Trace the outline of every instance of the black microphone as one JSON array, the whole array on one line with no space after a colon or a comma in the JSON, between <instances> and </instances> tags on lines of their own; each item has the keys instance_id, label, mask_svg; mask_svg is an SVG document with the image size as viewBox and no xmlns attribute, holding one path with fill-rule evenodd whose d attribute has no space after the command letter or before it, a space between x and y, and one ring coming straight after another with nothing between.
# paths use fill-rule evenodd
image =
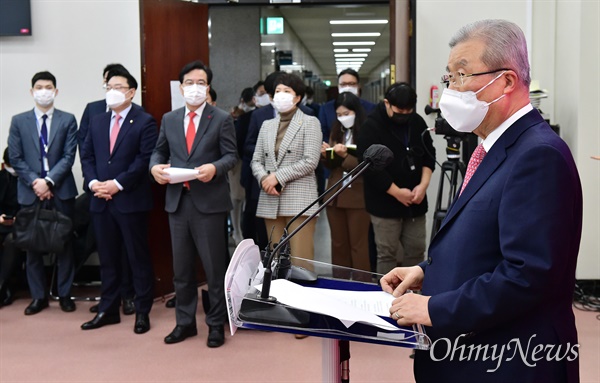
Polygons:
<instances>
[{"instance_id":1,"label":"black microphone","mask_svg":"<svg viewBox=\"0 0 600 383\"><path fill-rule=\"evenodd\" d=\"M285 257L284 266L280 273L279 269L276 275L289 276L290 272L288 270L291 266L289 259L289 244L290 239L340 194L350 186L366 169L381 170L390 164L394 158L393 152L385 146L380 144L373 144L365 150L363 157L363 161L354 168L345 176L329 188L314 201L303 210L295 216L290 221L285 227L283 236L271 253L267 252L263 261L265 269L263 280L262 289L260 298L273 301L277 299L269 296L271 281L273 275L272 266L273 259L277 259L278 263ZM318 209L305 220L292 232L288 236L288 230L292 222L296 220L336 187L349 178L349 181L328 198ZM279 253L281 249L285 249L281 258Z\"/></svg>"}]
</instances>

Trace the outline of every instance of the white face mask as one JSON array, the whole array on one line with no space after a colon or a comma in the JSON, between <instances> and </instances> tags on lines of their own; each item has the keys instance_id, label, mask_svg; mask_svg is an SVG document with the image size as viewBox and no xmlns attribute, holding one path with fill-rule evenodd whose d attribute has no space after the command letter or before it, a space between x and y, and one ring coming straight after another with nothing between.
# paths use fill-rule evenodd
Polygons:
<instances>
[{"instance_id":1,"label":"white face mask","mask_svg":"<svg viewBox=\"0 0 600 383\"><path fill-rule=\"evenodd\" d=\"M351 86L347 86L345 87L340 87L338 91L339 91L340 94L344 92L349 92L357 96L358 96L358 87Z\"/></svg>"},{"instance_id":2,"label":"white face mask","mask_svg":"<svg viewBox=\"0 0 600 383\"><path fill-rule=\"evenodd\" d=\"M53 104L55 98L55 94L56 94L54 90L46 89L38 89L33 92L33 96L34 100L39 106L43 107L47 107Z\"/></svg>"},{"instance_id":3,"label":"white face mask","mask_svg":"<svg viewBox=\"0 0 600 383\"><path fill-rule=\"evenodd\" d=\"M255 96L255 104L258 108L259 107L265 106L270 104L270 100L269 95L265 93L266 94L264 94L260 96Z\"/></svg>"},{"instance_id":4,"label":"white face mask","mask_svg":"<svg viewBox=\"0 0 600 383\"><path fill-rule=\"evenodd\" d=\"M255 109L255 107L242 102L238 107L246 113Z\"/></svg>"},{"instance_id":5,"label":"white face mask","mask_svg":"<svg viewBox=\"0 0 600 383\"><path fill-rule=\"evenodd\" d=\"M344 128L349 129L351 129L354 125L356 115L354 114L350 115L344 116L339 116L337 117L338 121L342 124Z\"/></svg>"},{"instance_id":6,"label":"white face mask","mask_svg":"<svg viewBox=\"0 0 600 383\"><path fill-rule=\"evenodd\" d=\"M482 91L503 75L507 71L504 71L476 92L471 91L461 92L447 88L443 90L439 103L440 108L443 116L454 130L465 133L470 133L476 129L484 119L491 104L499 100L505 96L504 94L492 101L488 103L478 100L476 95Z\"/></svg>"},{"instance_id":7,"label":"white face mask","mask_svg":"<svg viewBox=\"0 0 600 383\"><path fill-rule=\"evenodd\" d=\"M115 89L112 89L107 92L106 93L105 97L107 105L110 109L112 109L117 108L123 104L126 100L125 94Z\"/></svg>"},{"instance_id":8,"label":"white face mask","mask_svg":"<svg viewBox=\"0 0 600 383\"><path fill-rule=\"evenodd\" d=\"M12 167L5 165L5 170L10 174L14 176L16 175L16 171Z\"/></svg>"},{"instance_id":9,"label":"white face mask","mask_svg":"<svg viewBox=\"0 0 600 383\"><path fill-rule=\"evenodd\" d=\"M284 113L289 111L293 108L295 104L293 100L295 98L291 93L280 92L275 94L273 101L274 107L279 113Z\"/></svg>"},{"instance_id":10,"label":"white face mask","mask_svg":"<svg viewBox=\"0 0 600 383\"><path fill-rule=\"evenodd\" d=\"M184 98L187 104L194 106L198 106L202 104L206 101L207 90L207 86L197 84L193 84L195 85L191 85L183 87L184 94Z\"/></svg>"}]
</instances>

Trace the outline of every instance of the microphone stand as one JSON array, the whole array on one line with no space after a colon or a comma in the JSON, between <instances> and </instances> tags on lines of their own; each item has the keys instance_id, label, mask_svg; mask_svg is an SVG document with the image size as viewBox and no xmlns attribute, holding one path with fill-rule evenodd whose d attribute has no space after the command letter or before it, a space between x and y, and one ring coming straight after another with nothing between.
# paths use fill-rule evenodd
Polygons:
<instances>
[{"instance_id":1,"label":"microphone stand","mask_svg":"<svg viewBox=\"0 0 600 383\"><path fill-rule=\"evenodd\" d=\"M342 192L348 188L356 178L360 176L373 162L366 160L358 165L345 176L328 189L312 203L292 219L288 224L284 230L284 234L279 242L270 254L267 252L265 257L266 263L263 260L263 265L265 269L260 299L275 302L277 298L269 296L272 276L272 265L273 259L280 260L279 253L282 248L287 245L291 238L319 213ZM305 220L293 231L288 236L287 234L290 224L317 203L323 197L341 183L351 177L350 181L339 189L332 195L312 214Z\"/></svg>"}]
</instances>

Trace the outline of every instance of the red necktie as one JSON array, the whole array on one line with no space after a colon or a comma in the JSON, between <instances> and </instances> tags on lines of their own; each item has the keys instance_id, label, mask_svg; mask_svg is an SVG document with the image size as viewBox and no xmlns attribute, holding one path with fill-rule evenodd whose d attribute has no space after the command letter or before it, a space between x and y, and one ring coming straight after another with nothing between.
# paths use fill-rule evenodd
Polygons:
<instances>
[{"instance_id":1,"label":"red necktie","mask_svg":"<svg viewBox=\"0 0 600 383\"><path fill-rule=\"evenodd\" d=\"M484 158L486 154L486 152L482 144L479 144L476 148L471 157L468 164L465 176L459 196L463 192L473 175Z\"/></svg>"},{"instance_id":2,"label":"red necktie","mask_svg":"<svg viewBox=\"0 0 600 383\"><path fill-rule=\"evenodd\" d=\"M193 144L196 133L196 130L194 122L194 118L197 114L194 112L190 112L189 115L189 121L188 126L186 132L186 142L188 154L190 154ZM184 187L186 187L189 191L190 187L188 180L184 182Z\"/></svg>"},{"instance_id":3,"label":"red necktie","mask_svg":"<svg viewBox=\"0 0 600 383\"><path fill-rule=\"evenodd\" d=\"M111 155L120 130L119 119L120 121L121 117L118 113L115 116L115 121L113 125L112 129L110 133L110 153Z\"/></svg>"}]
</instances>

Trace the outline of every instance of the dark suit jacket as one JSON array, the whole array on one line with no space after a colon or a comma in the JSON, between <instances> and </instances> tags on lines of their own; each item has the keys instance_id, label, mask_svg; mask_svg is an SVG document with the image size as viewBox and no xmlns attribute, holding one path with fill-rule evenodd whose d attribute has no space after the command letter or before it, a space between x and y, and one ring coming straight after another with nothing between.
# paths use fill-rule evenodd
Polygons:
<instances>
[{"instance_id":1,"label":"dark suit jacket","mask_svg":"<svg viewBox=\"0 0 600 383\"><path fill-rule=\"evenodd\" d=\"M150 157L155 146L158 134L155 120L150 114L143 112L140 107L132 107L124 119L115 144L112 154L109 153L111 112L107 112L94 116L91 120L89 132L86 137L81 155L81 159L85 186L95 179L102 182L108 180L116 179L124 189L114 195L111 201L119 212L127 213L148 211L152 209L152 195L150 187L150 181L147 172ZM106 207L108 201L93 197L90 204L90 212L102 212Z\"/></svg>"},{"instance_id":2,"label":"dark suit jacket","mask_svg":"<svg viewBox=\"0 0 600 383\"><path fill-rule=\"evenodd\" d=\"M11 164L19 176L18 193L18 200L20 205L31 205L36 201L37 197L31 187L32 183L36 178L40 178L41 170L41 160L39 138L35 113L31 110L17 115L12 118L8 139L9 155ZM47 176L55 182L53 192L55 197L64 200L74 198L77 194L77 189L71 169L73 164L77 148L77 125L74 115L54 109L48 140L48 151L47 156L50 169Z\"/></svg>"},{"instance_id":3,"label":"dark suit jacket","mask_svg":"<svg viewBox=\"0 0 600 383\"><path fill-rule=\"evenodd\" d=\"M234 167L238 159L237 152L235 131L232 117L227 112L207 104L202 114L190 155L188 155L183 124L184 119L185 107L166 113L162 119L158 140L150 161L150 170L154 165L170 163L172 167L194 168L204 164L212 163L216 168L216 175L211 181L204 183L196 180L190 181L192 200L197 210L202 213L220 213L227 212L232 209L228 183L227 172ZM167 184L165 207L166 212L173 213L177 210L183 187L183 183Z\"/></svg>"},{"instance_id":4,"label":"dark suit jacket","mask_svg":"<svg viewBox=\"0 0 600 383\"><path fill-rule=\"evenodd\" d=\"M259 133L260 130L264 121L272 119L276 117L276 113L272 105L269 104L253 111L250 118L250 122L244 144L243 151L241 175L240 182L245 189L246 193L250 194L252 199L258 199L260 191L258 184L253 175L250 163L251 163ZM304 105L300 105L299 108L303 113L310 116L314 116L314 111L310 108Z\"/></svg>"},{"instance_id":5,"label":"dark suit jacket","mask_svg":"<svg viewBox=\"0 0 600 383\"><path fill-rule=\"evenodd\" d=\"M575 271L582 226L582 191L576 166L568 147L551 129L536 110L532 110L507 129L489 151L462 194L454 202L429 248L429 261L420 265L425 271L423 294L431 296L428 307L433 327L426 329L432 341L448 337L452 343L459 334L469 334L459 340L458 344L507 346L511 340L518 338L525 354L530 340L527 362L532 363L532 351L536 345L556 345L550 355L555 355L558 344L563 345L558 355L573 357L572 348L578 342L571 303L575 284ZM429 352L418 352L415 362L416 381L501 382L578 382L578 360L538 361L536 367L525 366L513 340L511 350L505 350L499 370L489 373L499 364L498 359L474 362L458 361L460 349L453 360L433 361ZM438 359L443 356L446 341L436 344L434 357ZM539 356L549 354L546 348ZM517 352L516 357L506 360Z\"/></svg>"},{"instance_id":6,"label":"dark suit jacket","mask_svg":"<svg viewBox=\"0 0 600 383\"><path fill-rule=\"evenodd\" d=\"M107 112L107 107L105 99L101 99L87 104L81 119L77 139L80 152L80 155L92 118L98 114L102 114ZM139 108L144 109L142 107L134 103L133 104L133 108Z\"/></svg>"}]
</instances>

